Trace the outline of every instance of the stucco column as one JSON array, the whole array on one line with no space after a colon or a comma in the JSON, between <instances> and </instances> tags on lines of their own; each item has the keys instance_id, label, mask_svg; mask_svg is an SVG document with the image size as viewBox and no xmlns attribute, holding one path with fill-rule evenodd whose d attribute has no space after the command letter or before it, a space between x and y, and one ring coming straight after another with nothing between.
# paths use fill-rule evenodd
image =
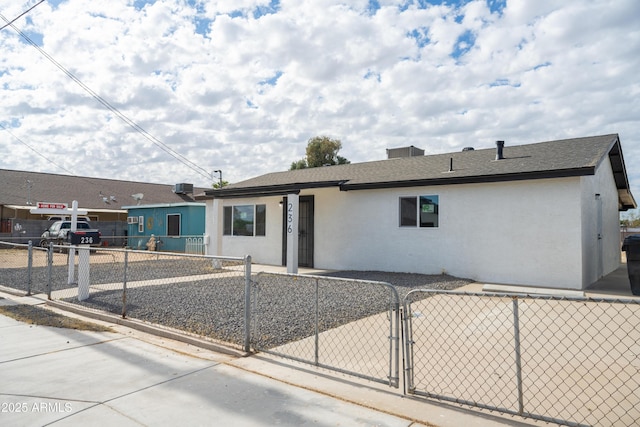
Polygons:
<instances>
[{"instance_id":1,"label":"stucco column","mask_svg":"<svg viewBox=\"0 0 640 427\"><path fill-rule=\"evenodd\" d=\"M206 213L205 218L209 219L205 224L205 233L207 237L205 240L206 248L206 255L221 256L222 232L222 206L221 199L214 199L212 200L208 200L206 204Z\"/></svg>"},{"instance_id":2,"label":"stucco column","mask_svg":"<svg viewBox=\"0 0 640 427\"><path fill-rule=\"evenodd\" d=\"M299 198L298 194L287 194L286 218L287 246L286 263L287 273L294 274L298 274L298 235L299 203Z\"/></svg>"}]
</instances>

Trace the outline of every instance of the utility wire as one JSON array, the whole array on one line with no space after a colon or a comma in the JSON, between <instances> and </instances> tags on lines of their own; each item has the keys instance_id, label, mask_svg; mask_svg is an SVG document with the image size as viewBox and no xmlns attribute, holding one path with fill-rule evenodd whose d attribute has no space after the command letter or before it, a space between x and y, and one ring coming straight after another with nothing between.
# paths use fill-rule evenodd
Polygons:
<instances>
[{"instance_id":1,"label":"utility wire","mask_svg":"<svg viewBox=\"0 0 640 427\"><path fill-rule=\"evenodd\" d=\"M49 163L66 172L66 173L92 185L95 185L95 180L100 178L94 178L77 175L65 167L58 164L38 151L13 133L5 126L0 122L0 128L4 130L15 139L22 144L39 156L46 160ZM109 186L107 185L108 181L100 180L101 184L104 188L105 193L109 193ZM18 197L18 195L9 193L10 195Z\"/></svg>"},{"instance_id":2,"label":"utility wire","mask_svg":"<svg viewBox=\"0 0 640 427\"><path fill-rule=\"evenodd\" d=\"M39 152L10 131L9 129L0 123L0 128L4 129L7 132L14 138L22 144L24 145L36 154L49 162L73 176L77 175L62 166L59 165Z\"/></svg>"},{"instance_id":3,"label":"utility wire","mask_svg":"<svg viewBox=\"0 0 640 427\"><path fill-rule=\"evenodd\" d=\"M0 27L0 30L2 30L20 18L25 15L37 6L44 2L46 0L41 0L41 1L30 8L12 20L10 21L4 20L7 22L4 26Z\"/></svg>"},{"instance_id":4,"label":"utility wire","mask_svg":"<svg viewBox=\"0 0 640 427\"><path fill-rule=\"evenodd\" d=\"M12 28L47 59L84 90L105 107L112 112L127 125L171 156L202 176L211 179L211 174L204 169L174 150L144 129L95 92L69 71L35 43L27 35L17 28L0 13L0 18L7 22L7 26Z\"/></svg>"}]
</instances>

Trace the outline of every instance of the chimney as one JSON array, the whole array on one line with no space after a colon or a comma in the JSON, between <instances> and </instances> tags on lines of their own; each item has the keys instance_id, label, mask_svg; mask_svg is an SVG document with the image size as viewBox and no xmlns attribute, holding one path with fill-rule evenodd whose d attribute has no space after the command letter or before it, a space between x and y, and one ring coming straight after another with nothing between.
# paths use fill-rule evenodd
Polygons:
<instances>
[{"instance_id":1,"label":"chimney","mask_svg":"<svg viewBox=\"0 0 640 427\"><path fill-rule=\"evenodd\" d=\"M504 159L503 152L504 145L504 141L496 141L496 156L495 160L500 160Z\"/></svg>"}]
</instances>

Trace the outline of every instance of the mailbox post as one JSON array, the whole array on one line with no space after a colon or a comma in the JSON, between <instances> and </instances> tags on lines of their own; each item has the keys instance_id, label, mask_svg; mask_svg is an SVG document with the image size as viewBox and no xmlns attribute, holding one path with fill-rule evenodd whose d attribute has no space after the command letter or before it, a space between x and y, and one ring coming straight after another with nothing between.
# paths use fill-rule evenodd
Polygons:
<instances>
[{"instance_id":1,"label":"mailbox post","mask_svg":"<svg viewBox=\"0 0 640 427\"><path fill-rule=\"evenodd\" d=\"M101 237L99 232L95 231L75 231L70 233L70 241L71 245L93 245L101 243Z\"/></svg>"},{"instance_id":2,"label":"mailbox post","mask_svg":"<svg viewBox=\"0 0 640 427\"><path fill-rule=\"evenodd\" d=\"M78 299L80 302L89 298L90 270L90 261L89 263L90 247L91 244L99 244L101 239L99 232L93 231L75 231L70 233L70 244L73 246L78 246Z\"/></svg>"}]
</instances>

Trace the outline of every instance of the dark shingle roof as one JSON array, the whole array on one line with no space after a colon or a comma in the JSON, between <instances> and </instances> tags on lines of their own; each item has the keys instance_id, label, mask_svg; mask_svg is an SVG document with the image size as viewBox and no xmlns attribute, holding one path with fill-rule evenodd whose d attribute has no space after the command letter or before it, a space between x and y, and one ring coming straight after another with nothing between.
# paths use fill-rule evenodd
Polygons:
<instances>
[{"instance_id":1,"label":"dark shingle roof","mask_svg":"<svg viewBox=\"0 0 640 427\"><path fill-rule=\"evenodd\" d=\"M207 190L205 195L216 197L234 197L283 194L300 189L339 186L341 190L349 190L504 181L590 175L594 174L596 168L609 154L621 200L621 209L635 208L635 202L630 192L618 134L604 135L504 147L504 159L496 161L496 148L414 157L398 158L376 161L272 173L256 177L215 190Z\"/></svg>"},{"instance_id":2,"label":"dark shingle roof","mask_svg":"<svg viewBox=\"0 0 640 427\"><path fill-rule=\"evenodd\" d=\"M73 200L77 200L80 208L97 209L108 209L118 210L125 206L135 205L137 202L131 196L138 193L145 194L140 204L153 204L191 202L195 201L192 194L181 195L173 192L173 185L155 184L138 182L43 173L0 169L0 205L14 205L25 206L29 204L34 205L38 202L68 203L70 207ZM195 193L203 192L204 188L194 188ZM107 198L108 203L104 202L103 197Z\"/></svg>"}]
</instances>

